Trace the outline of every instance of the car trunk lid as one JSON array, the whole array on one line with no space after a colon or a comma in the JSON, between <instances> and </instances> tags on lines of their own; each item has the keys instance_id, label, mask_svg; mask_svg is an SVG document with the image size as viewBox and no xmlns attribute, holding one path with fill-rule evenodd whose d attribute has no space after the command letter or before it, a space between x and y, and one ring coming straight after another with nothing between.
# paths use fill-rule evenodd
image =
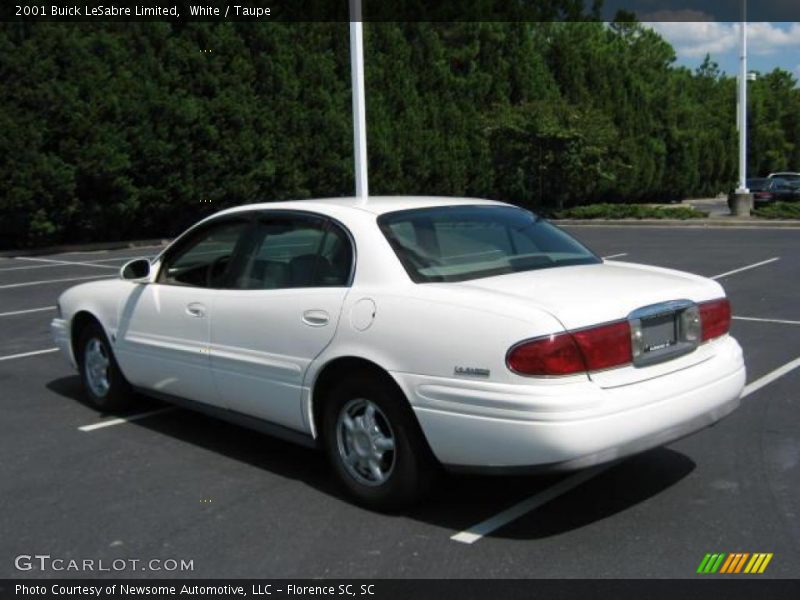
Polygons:
<instances>
[{"instance_id":1,"label":"car trunk lid","mask_svg":"<svg viewBox=\"0 0 800 600\"><path fill-rule=\"evenodd\" d=\"M626 319L633 313L645 307L677 300L688 300L699 303L721 297L724 293L716 282L691 274L655 267L618 262L606 262L601 264L564 267L523 272L482 279L458 284L523 299L556 317L567 330L575 330ZM604 387L613 387L638 382L692 366L710 358L708 348L701 347L693 352L648 365L619 367L590 373L590 377Z\"/></svg>"}]
</instances>

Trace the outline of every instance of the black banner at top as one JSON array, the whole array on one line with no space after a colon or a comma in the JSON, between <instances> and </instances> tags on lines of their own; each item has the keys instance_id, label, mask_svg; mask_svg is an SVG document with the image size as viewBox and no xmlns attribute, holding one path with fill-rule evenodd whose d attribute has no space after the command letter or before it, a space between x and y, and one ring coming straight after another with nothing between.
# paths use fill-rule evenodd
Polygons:
<instances>
[{"instance_id":1,"label":"black banner at top","mask_svg":"<svg viewBox=\"0 0 800 600\"><path fill-rule=\"evenodd\" d=\"M469 21L561 21L613 20L662 21L800 21L800 0L750 0L743 16L743 0L362 0L362 21L446 22ZM350 0L126 0L4 0L0 5L0 21L123 21L243 21L260 22L319 21L346 22L351 20Z\"/></svg>"}]
</instances>

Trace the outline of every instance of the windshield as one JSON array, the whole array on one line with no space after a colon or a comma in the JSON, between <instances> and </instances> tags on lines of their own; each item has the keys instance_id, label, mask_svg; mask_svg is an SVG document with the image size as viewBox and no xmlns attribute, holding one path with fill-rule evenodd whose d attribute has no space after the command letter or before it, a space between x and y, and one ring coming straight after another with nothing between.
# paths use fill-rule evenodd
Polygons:
<instances>
[{"instance_id":1,"label":"windshield","mask_svg":"<svg viewBox=\"0 0 800 600\"><path fill-rule=\"evenodd\" d=\"M566 233L528 211L514 207L471 205L407 210L385 214L378 219L378 223L412 280L417 283L438 282L456 282L503 274L563 266L593 264L602 262L598 257Z\"/></svg>"}]
</instances>

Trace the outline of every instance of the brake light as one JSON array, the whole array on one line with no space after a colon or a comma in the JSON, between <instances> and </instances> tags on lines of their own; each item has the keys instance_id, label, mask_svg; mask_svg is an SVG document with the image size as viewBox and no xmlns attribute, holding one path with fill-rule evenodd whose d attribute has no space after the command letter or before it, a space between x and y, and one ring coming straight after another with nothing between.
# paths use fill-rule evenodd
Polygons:
<instances>
[{"instance_id":1,"label":"brake light","mask_svg":"<svg viewBox=\"0 0 800 600\"><path fill-rule=\"evenodd\" d=\"M719 337L725 334L729 331L731 320L731 310L730 303L727 298L716 300L699 304L700 315L702 327L702 342Z\"/></svg>"},{"instance_id":2,"label":"brake light","mask_svg":"<svg viewBox=\"0 0 800 600\"><path fill-rule=\"evenodd\" d=\"M589 329L578 331L572 333L584 357L588 370L593 371L605 369L626 364L632 362L632 348L630 324L626 321L622 321Z\"/></svg>"},{"instance_id":3,"label":"brake light","mask_svg":"<svg viewBox=\"0 0 800 600\"><path fill-rule=\"evenodd\" d=\"M567 375L585 371L586 367L583 358L573 337L568 333L552 335L548 337L519 344L512 348L507 355L507 365L514 372L525 375Z\"/></svg>"},{"instance_id":4,"label":"brake light","mask_svg":"<svg viewBox=\"0 0 800 600\"><path fill-rule=\"evenodd\" d=\"M518 344L509 351L506 362L509 368L514 372L525 375L544 375L549 376L566 375L610 368L630 363L632 359L630 325L625 321L577 331L558 334Z\"/></svg>"}]
</instances>

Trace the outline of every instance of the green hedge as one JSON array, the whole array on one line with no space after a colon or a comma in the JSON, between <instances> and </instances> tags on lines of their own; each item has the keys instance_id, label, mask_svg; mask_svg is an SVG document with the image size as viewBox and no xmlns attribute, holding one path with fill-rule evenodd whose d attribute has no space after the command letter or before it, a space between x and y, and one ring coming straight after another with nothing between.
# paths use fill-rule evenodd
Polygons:
<instances>
[{"instance_id":1,"label":"green hedge","mask_svg":"<svg viewBox=\"0 0 800 600\"><path fill-rule=\"evenodd\" d=\"M348 23L0 23L0 248L171 236L206 214L228 206L259 201L351 195L354 191ZM654 31L635 23L578 22L440 23L366 23L364 27L370 190L374 194L426 194L496 198L544 212L603 202L661 202L729 190L736 176L735 82L708 59L696 72L675 65L675 50ZM750 173L760 173L800 166L800 92L791 73L776 70L751 83ZM580 10L581 0L553 0L545 4L554 10Z\"/></svg>"},{"instance_id":2,"label":"green hedge","mask_svg":"<svg viewBox=\"0 0 800 600\"><path fill-rule=\"evenodd\" d=\"M800 219L800 202L777 202L754 210L753 214L758 217L768 219Z\"/></svg>"},{"instance_id":3,"label":"green hedge","mask_svg":"<svg viewBox=\"0 0 800 600\"><path fill-rule=\"evenodd\" d=\"M707 213L696 210L690 207L682 206L670 207L643 205L601 204L593 204L554 212L553 216L558 219L677 219L681 220L703 218L708 217Z\"/></svg>"}]
</instances>

